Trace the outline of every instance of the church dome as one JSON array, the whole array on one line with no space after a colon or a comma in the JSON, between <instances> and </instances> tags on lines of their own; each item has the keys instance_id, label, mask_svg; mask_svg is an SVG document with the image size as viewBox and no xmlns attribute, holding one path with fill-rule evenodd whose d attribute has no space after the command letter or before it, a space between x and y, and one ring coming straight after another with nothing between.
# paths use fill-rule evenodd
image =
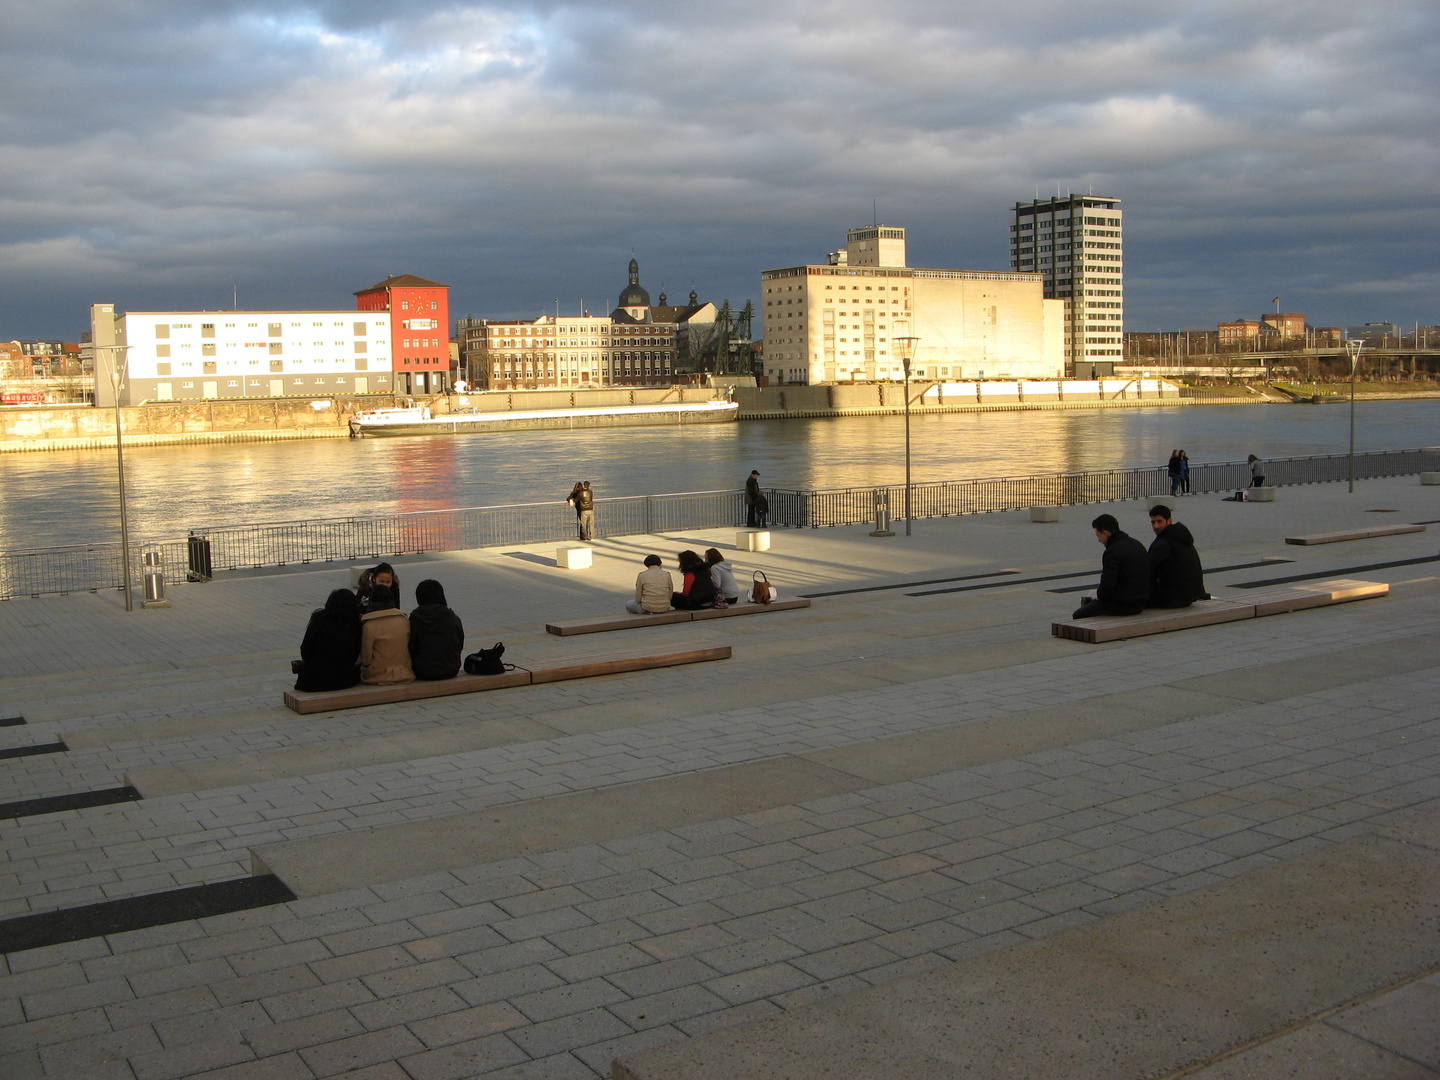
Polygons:
<instances>
[{"instance_id":1,"label":"church dome","mask_svg":"<svg viewBox=\"0 0 1440 1080\"><path fill-rule=\"evenodd\" d=\"M632 257L629 266L629 285L620 293L617 307L623 308L638 307L650 307L650 298L648 292L639 286L639 276L638 261Z\"/></svg>"}]
</instances>

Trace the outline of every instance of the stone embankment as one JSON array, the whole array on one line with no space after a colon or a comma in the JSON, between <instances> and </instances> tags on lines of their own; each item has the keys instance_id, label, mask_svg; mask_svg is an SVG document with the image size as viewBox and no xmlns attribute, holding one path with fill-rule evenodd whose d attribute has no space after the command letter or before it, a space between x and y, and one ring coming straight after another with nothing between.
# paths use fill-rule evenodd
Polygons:
<instances>
[{"instance_id":1,"label":"stone embankment","mask_svg":"<svg viewBox=\"0 0 1440 1080\"><path fill-rule=\"evenodd\" d=\"M1157 379L1107 379L1055 381L917 382L911 383L911 411L925 413L1024 410L1085 409L1194 404L1196 399L1181 397L1179 386ZM899 383L737 387L733 394L740 407L739 420L843 416L887 415L904 412L904 387Z\"/></svg>"}]
</instances>

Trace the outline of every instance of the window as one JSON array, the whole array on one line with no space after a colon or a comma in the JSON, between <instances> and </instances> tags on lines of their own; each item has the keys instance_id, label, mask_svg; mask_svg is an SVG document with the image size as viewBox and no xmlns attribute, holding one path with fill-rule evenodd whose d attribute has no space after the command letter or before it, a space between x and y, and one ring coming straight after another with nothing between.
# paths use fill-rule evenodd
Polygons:
<instances>
[{"instance_id":1,"label":"window","mask_svg":"<svg viewBox=\"0 0 1440 1080\"><path fill-rule=\"evenodd\" d=\"M171 373L171 363L159 363L157 366L157 375L162 376L169 376Z\"/></svg>"},{"instance_id":2,"label":"window","mask_svg":"<svg viewBox=\"0 0 1440 1080\"><path fill-rule=\"evenodd\" d=\"M283 349L283 344L278 342L269 343L268 350L271 355L278 355L282 353Z\"/></svg>"},{"instance_id":3,"label":"window","mask_svg":"<svg viewBox=\"0 0 1440 1080\"><path fill-rule=\"evenodd\" d=\"M401 300L401 310L409 310L409 305L408 300Z\"/></svg>"},{"instance_id":4,"label":"window","mask_svg":"<svg viewBox=\"0 0 1440 1080\"><path fill-rule=\"evenodd\" d=\"M171 355L170 346L166 344L156 346L156 353L157 357L168 357Z\"/></svg>"},{"instance_id":5,"label":"window","mask_svg":"<svg viewBox=\"0 0 1440 1080\"><path fill-rule=\"evenodd\" d=\"M217 364L213 361L207 361L203 363L203 374L217 374Z\"/></svg>"},{"instance_id":6,"label":"window","mask_svg":"<svg viewBox=\"0 0 1440 1080\"><path fill-rule=\"evenodd\" d=\"M216 355L215 350L216 346L212 343L202 344L202 355L212 356Z\"/></svg>"},{"instance_id":7,"label":"window","mask_svg":"<svg viewBox=\"0 0 1440 1080\"><path fill-rule=\"evenodd\" d=\"M368 345L366 341L360 341L358 340L354 342L354 354L366 354L368 350Z\"/></svg>"},{"instance_id":8,"label":"window","mask_svg":"<svg viewBox=\"0 0 1440 1080\"><path fill-rule=\"evenodd\" d=\"M170 335L170 328L169 324L156 324L155 329L155 337L158 339L167 339Z\"/></svg>"},{"instance_id":9,"label":"window","mask_svg":"<svg viewBox=\"0 0 1440 1080\"><path fill-rule=\"evenodd\" d=\"M367 325L364 321L353 323L353 334L356 336L365 336L367 331Z\"/></svg>"},{"instance_id":10,"label":"window","mask_svg":"<svg viewBox=\"0 0 1440 1080\"><path fill-rule=\"evenodd\" d=\"M432 300L430 303L431 310L438 310L438 301Z\"/></svg>"},{"instance_id":11,"label":"window","mask_svg":"<svg viewBox=\"0 0 1440 1080\"><path fill-rule=\"evenodd\" d=\"M215 335L215 328L213 323L211 324L201 324L201 334L202 338L213 338Z\"/></svg>"},{"instance_id":12,"label":"window","mask_svg":"<svg viewBox=\"0 0 1440 1080\"><path fill-rule=\"evenodd\" d=\"M270 372L279 372L283 371L283 361L273 360L270 363Z\"/></svg>"},{"instance_id":13,"label":"window","mask_svg":"<svg viewBox=\"0 0 1440 1080\"><path fill-rule=\"evenodd\" d=\"M268 326L268 335L271 337L282 337L282 324L278 323L270 323Z\"/></svg>"}]
</instances>

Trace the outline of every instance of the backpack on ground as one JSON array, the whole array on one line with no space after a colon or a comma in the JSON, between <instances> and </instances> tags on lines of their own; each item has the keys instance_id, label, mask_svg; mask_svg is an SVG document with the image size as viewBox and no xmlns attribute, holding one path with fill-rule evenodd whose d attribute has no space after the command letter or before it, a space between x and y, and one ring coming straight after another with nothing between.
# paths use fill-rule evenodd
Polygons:
<instances>
[{"instance_id":1,"label":"backpack on ground","mask_svg":"<svg viewBox=\"0 0 1440 1080\"><path fill-rule=\"evenodd\" d=\"M465 657L463 670L469 675L497 675L513 669L514 665L505 664L501 659L505 648L503 642L497 642L493 648L480 650Z\"/></svg>"}]
</instances>

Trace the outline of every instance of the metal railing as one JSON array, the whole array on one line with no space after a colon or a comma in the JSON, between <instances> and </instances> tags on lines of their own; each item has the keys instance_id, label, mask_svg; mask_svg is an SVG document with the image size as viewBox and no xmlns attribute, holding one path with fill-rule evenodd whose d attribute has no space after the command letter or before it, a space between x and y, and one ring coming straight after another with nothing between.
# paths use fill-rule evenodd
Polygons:
<instances>
[{"instance_id":1,"label":"metal railing","mask_svg":"<svg viewBox=\"0 0 1440 1080\"><path fill-rule=\"evenodd\" d=\"M186 538L154 540L132 545L139 560L145 551L159 553L168 582L205 579L217 572L262 567L359 560L486 547L567 541L577 537L576 513L564 503L553 502L199 529ZM1033 505L1072 505L1169 496L1170 480L1164 466L1133 469L916 483L912 490L915 519L1026 509ZM652 534L740 526L746 518L742 491L728 490L596 499L596 537ZM0 598L119 588L123 576L119 543L0 553ZM808 528L870 523L878 493L887 493L894 518L903 515L905 486L897 484L842 489L768 490L770 526ZM1268 459L1265 484L1275 486L1346 480L1348 455ZM1440 448L1357 453L1356 478L1374 478L1440 470ZM1238 490L1249 483L1250 470L1244 461L1191 464L1190 492L1203 493Z\"/></svg>"}]
</instances>

